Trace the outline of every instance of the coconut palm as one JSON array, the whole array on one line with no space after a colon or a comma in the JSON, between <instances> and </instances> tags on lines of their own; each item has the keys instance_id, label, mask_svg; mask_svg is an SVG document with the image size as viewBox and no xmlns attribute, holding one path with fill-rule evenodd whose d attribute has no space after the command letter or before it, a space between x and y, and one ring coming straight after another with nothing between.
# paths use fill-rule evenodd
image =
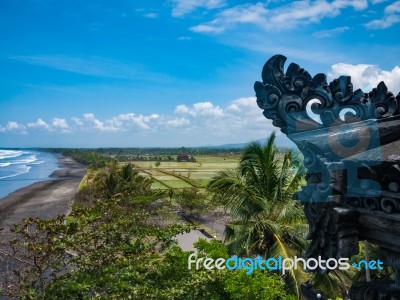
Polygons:
<instances>
[{"instance_id":1,"label":"coconut palm","mask_svg":"<svg viewBox=\"0 0 400 300\"><path fill-rule=\"evenodd\" d=\"M134 169L133 165L131 163L127 163L129 164L124 165L120 171L120 177L126 182L130 182L137 174L137 173Z\"/></svg>"},{"instance_id":2,"label":"coconut palm","mask_svg":"<svg viewBox=\"0 0 400 300\"><path fill-rule=\"evenodd\" d=\"M208 188L212 194L215 201L224 203L226 209L230 212L231 220L225 227L225 241L231 254L244 255L260 255L264 257L275 257L279 255L283 258L298 255L304 247L304 241L305 221L303 211L299 202L292 200L292 196L299 188L304 176L304 170L301 165L295 162L292 151L282 154L278 152L274 142L276 134L272 134L265 145L255 142L249 144L244 150L239 165L237 169L220 171L209 183ZM300 293L300 282L306 279L304 272L297 270L292 270L284 279L293 292Z\"/></svg>"},{"instance_id":3,"label":"coconut palm","mask_svg":"<svg viewBox=\"0 0 400 300\"><path fill-rule=\"evenodd\" d=\"M110 198L120 192L121 182L120 178L115 174L114 173L110 173L101 181L101 185L100 185L103 192L103 194L106 198Z\"/></svg>"},{"instance_id":4,"label":"coconut palm","mask_svg":"<svg viewBox=\"0 0 400 300\"><path fill-rule=\"evenodd\" d=\"M336 299L341 296L343 299L347 299L347 293L352 283L355 273L355 269L343 270L335 269L326 274L323 275L317 272L312 274L311 282L314 289L322 291L325 298L332 299Z\"/></svg>"}]
</instances>

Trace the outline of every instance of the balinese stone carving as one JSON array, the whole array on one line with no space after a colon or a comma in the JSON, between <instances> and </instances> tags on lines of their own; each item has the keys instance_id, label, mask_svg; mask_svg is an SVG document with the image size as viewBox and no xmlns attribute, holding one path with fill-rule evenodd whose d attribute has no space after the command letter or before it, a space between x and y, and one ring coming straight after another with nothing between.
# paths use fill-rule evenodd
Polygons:
<instances>
[{"instance_id":1,"label":"balinese stone carving","mask_svg":"<svg viewBox=\"0 0 400 300\"><path fill-rule=\"evenodd\" d=\"M304 156L304 164L308 171L306 178L308 183L293 197L304 205L305 214L309 224L309 237L311 244L306 253L306 257L338 258L349 257L359 252L358 243L361 239L379 245L386 264L400 270L400 93L395 97L382 82L368 94L359 89L354 91L350 76L341 76L328 84L326 74L318 74L313 77L297 64L291 63L285 73L284 66L286 58L280 54L269 58L262 71L262 82L255 82L254 88L257 96L257 103L266 117L295 143ZM389 283L368 284L354 286L351 291L352 299L379 299L390 289L389 299L395 299L400 293L400 285L389 288ZM327 268L319 272L329 272Z\"/></svg>"}]
</instances>

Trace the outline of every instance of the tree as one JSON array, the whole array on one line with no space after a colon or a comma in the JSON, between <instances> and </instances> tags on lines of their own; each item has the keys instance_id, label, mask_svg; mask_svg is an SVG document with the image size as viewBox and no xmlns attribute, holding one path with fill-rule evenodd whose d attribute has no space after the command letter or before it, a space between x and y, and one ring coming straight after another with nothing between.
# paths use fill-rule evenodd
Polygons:
<instances>
[{"instance_id":1,"label":"tree","mask_svg":"<svg viewBox=\"0 0 400 300\"><path fill-rule=\"evenodd\" d=\"M109 173L104 179L102 182L101 186L104 192L104 196L107 198L110 198L120 192L121 182L119 177L113 173Z\"/></svg>"},{"instance_id":2,"label":"tree","mask_svg":"<svg viewBox=\"0 0 400 300\"><path fill-rule=\"evenodd\" d=\"M123 180L127 182L131 181L137 173L137 172L134 171L133 166L133 165L129 163L122 167L121 172L120 170L120 175Z\"/></svg>"},{"instance_id":3,"label":"tree","mask_svg":"<svg viewBox=\"0 0 400 300\"><path fill-rule=\"evenodd\" d=\"M192 226L177 223L176 214L160 200L160 191L150 189L147 179L132 171L129 165L120 170L110 171L96 175L97 179L89 183L88 190L96 195L97 199L92 199L87 203L87 193L79 193L76 201L70 214L53 220L45 220L37 218L25 220L23 224L13 228L14 237L5 244L0 243L0 261L9 260L9 272L0 278L0 297L4 295L14 299L128 299L137 292L144 299L150 299L146 296L147 290L151 290L151 271L148 278L137 273L146 272L147 262L154 267L159 263L160 255L174 243L173 238L178 234L192 230ZM149 279L149 284L144 286L142 280ZM159 299L155 293L153 299Z\"/></svg>"},{"instance_id":4,"label":"tree","mask_svg":"<svg viewBox=\"0 0 400 300\"><path fill-rule=\"evenodd\" d=\"M212 193L214 200L224 204L225 208L229 211L232 219L225 227L225 241L231 254L244 255L260 255L266 257L276 256L291 257L301 252L304 246L304 241L303 237L305 225L304 215L300 203L292 200L292 196L299 188L304 176L304 168L294 160L291 151L280 155L274 143L275 135L273 133L264 146L256 142L250 143L244 150L238 168L232 171L227 170L221 171L212 179L208 186L208 190ZM284 278L288 287L300 295L300 282L305 280L305 274L300 270L293 270Z\"/></svg>"},{"instance_id":5,"label":"tree","mask_svg":"<svg viewBox=\"0 0 400 300\"><path fill-rule=\"evenodd\" d=\"M60 216L54 220L32 219L25 220L23 224L13 228L15 237L0 249L0 260L10 259L10 272L0 279L0 295L18 299L175 299L219 299L224 300L249 298L253 299L294 300L293 296L286 294L279 276L271 272L262 272L258 269L248 276L244 270L208 270L203 268L199 270L188 269L188 256L192 253L183 251L175 245L174 237L179 234L193 230L193 226L178 222L175 212L160 199L158 191L151 189L146 178L137 174L131 165L127 165L120 169L111 168L103 173L98 173L84 190L91 193L80 192L69 216ZM200 240L196 245L199 256L215 258L229 258L226 246L215 240L210 241ZM181 191L181 199L185 199L190 207L192 199L197 205L206 199L196 188Z\"/></svg>"},{"instance_id":6,"label":"tree","mask_svg":"<svg viewBox=\"0 0 400 300\"><path fill-rule=\"evenodd\" d=\"M205 195L199 191L199 189L195 187L190 187L192 188L185 188L176 195L176 201L179 205L184 213L191 215L197 213L206 211L208 207L208 204Z\"/></svg>"},{"instance_id":7,"label":"tree","mask_svg":"<svg viewBox=\"0 0 400 300\"><path fill-rule=\"evenodd\" d=\"M151 190L152 179L141 176L134 169L133 165L129 163L125 165L119 169L118 167L109 169L107 172L100 173L93 179L96 185L96 189L101 193L101 195L107 198L110 198L122 195L144 195L157 194L158 197L162 196L163 192L159 190Z\"/></svg>"},{"instance_id":8,"label":"tree","mask_svg":"<svg viewBox=\"0 0 400 300\"><path fill-rule=\"evenodd\" d=\"M174 195L174 190L173 188L169 188L168 193L169 201L169 205L172 205L172 199Z\"/></svg>"}]
</instances>

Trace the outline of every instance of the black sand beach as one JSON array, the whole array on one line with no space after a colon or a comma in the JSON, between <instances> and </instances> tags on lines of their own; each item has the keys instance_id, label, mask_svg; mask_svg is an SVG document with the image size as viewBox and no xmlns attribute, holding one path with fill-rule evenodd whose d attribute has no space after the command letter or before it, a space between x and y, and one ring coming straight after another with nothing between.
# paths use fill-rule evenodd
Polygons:
<instances>
[{"instance_id":1,"label":"black sand beach","mask_svg":"<svg viewBox=\"0 0 400 300\"><path fill-rule=\"evenodd\" d=\"M6 228L0 234L4 236L8 232L7 227L20 221L25 218L34 217L47 218L49 219L68 212L71 206L74 196L85 173L85 167L68 157L59 157L60 169L55 171L50 177L55 179L51 180L38 182L16 191L1 200L0 201L0 227Z\"/></svg>"}]
</instances>

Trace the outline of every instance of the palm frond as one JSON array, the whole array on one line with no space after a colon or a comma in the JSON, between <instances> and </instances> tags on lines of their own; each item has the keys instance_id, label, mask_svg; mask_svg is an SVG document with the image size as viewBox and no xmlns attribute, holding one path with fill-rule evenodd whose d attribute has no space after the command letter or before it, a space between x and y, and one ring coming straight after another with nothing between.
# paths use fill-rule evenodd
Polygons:
<instances>
[{"instance_id":1,"label":"palm frond","mask_svg":"<svg viewBox=\"0 0 400 300\"><path fill-rule=\"evenodd\" d=\"M237 170L224 170L217 173L209 183L208 190L214 199L220 199L233 219L225 228L225 237L224 241L227 245L231 254L238 254L263 255L272 254L287 257L298 255L304 251L305 219L304 214L300 204L292 199L292 195L297 191L304 180L304 169L294 160L291 152L280 154L275 145L275 134L272 134L265 145L255 142L249 144L244 148ZM307 277L301 270L292 270L290 274L285 277L285 281L296 293L300 293L300 282Z\"/></svg>"},{"instance_id":2,"label":"palm frond","mask_svg":"<svg viewBox=\"0 0 400 300\"><path fill-rule=\"evenodd\" d=\"M292 269L288 270L288 275L284 277L286 283L289 288L299 296L301 293L300 286L302 282L306 281L307 277L307 275L304 271L304 270L300 268L294 269L296 268L290 268ZM286 258L292 258L292 260L295 255L294 254L289 247L288 248L278 234L274 234L274 237L276 241L276 253L280 253L278 254L281 255L283 260Z\"/></svg>"}]
</instances>

